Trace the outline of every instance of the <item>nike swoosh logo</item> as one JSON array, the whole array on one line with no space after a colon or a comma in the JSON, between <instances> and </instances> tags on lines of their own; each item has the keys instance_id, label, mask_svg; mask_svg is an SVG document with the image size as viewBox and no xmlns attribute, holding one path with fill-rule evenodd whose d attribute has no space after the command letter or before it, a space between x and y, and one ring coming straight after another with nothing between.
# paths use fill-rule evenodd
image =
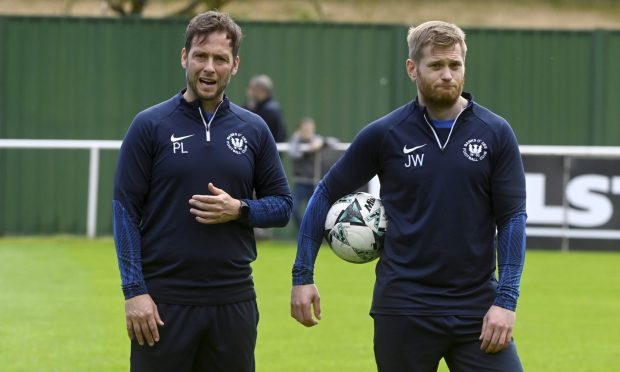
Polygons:
<instances>
[{"instance_id":1,"label":"nike swoosh logo","mask_svg":"<svg viewBox=\"0 0 620 372\"><path fill-rule=\"evenodd\" d=\"M423 145L418 146L408 149L406 145L404 146L403 150L404 154L408 154L412 152L425 146L427 145L425 144Z\"/></svg>"},{"instance_id":2,"label":"nike swoosh logo","mask_svg":"<svg viewBox=\"0 0 620 372\"><path fill-rule=\"evenodd\" d=\"M193 136L196 134L193 134L181 137L175 137L173 133L170 138L170 141L173 142L181 141L182 140Z\"/></svg>"}]
</instances>

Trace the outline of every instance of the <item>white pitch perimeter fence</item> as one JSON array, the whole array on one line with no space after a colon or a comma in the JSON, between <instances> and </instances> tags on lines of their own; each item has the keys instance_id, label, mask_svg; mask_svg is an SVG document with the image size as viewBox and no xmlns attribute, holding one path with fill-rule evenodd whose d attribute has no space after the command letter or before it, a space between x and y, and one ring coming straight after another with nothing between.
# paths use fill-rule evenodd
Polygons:
<instances>
[{"instance_id":1,"label":"white pitch perimeter fence","mask_svg":"<svg viewBox=\"0 0 620 372\"><path fill-rule=\"evenodd\" d=\"M86 235L90 238L96 237L97 217L97 209L100 155L100 150L116 150L120 149L122 141L118 140L60 140L56 139L52 140L20 139L0 139L0 149L48 149L71 150L88 150L89 154L88 188L87 199L87 228Z\"/></svg>"},{"instance_id":2,"label":"white pitch perimeter fence","mask_svg":"<svg viewBox=\"0 0 620 372\"><path fill-rule=\"evenodd\" d=\"M542 212L544 216L533 216L528 205L529 220L538 221L538 225L556 225L551 227L528 227L528 236L561 238L566 241L570 238L575 238L576 230L570 227L572 215L575 221L580 221L580 211L571 211L571 200L565 195L571 193L570 186L571 170L573 159L611 159L620 160L620 147L594 146L540 146L524 145L519 148L526 161L526 170L528 157L534 157L538 156L556 158L562 158L562 168L559 172L563 185L569 188L561 197L561 205L552 207L544 206L544 189L542 199L537 195L537 200L543 204ZM91 238L97 236L97 212L100 154L101 150L118 150L123 142L119 140L74 140L46 139L42 140L34 139L0 139L0 149L38 149L83 150L88 151L89 157L86 235ZM607 189L603 187L594 188L595 192L603 193L608 192L611 196L620 195L620 168L617 175L607 175L610 185ZM614 204L613 200L600 209L608 213L613 213L613 219L620 219L620 206ZM620 228L608 230L607 235L603 234L604 239L620 239ZM331 145L332 149L344 151L348 147L349 143L337 143ZM379 186L376 179L368 186L371 192L376 194ZM320 166L321 160L319 155L316 162L315 172L318 180L321 171ZM278 143L279 152L286 152L288 148L288 143ZM587 230L577 230L577 234L581 233L587 235ZM531 195L529 184L527 193ZM552 173L549 177L555 177ZM591 200L597 200L594 196Z\"/></svg>"},{"instance_id":3,"label":"white pitch perimeter fence","mask_svg":"<svg viewBox=\"0 0 620 372\"><path fill-rule=\"evenodd\" d=\"M51 139L0 139L0 149L35 149L82 150L87 150L89 154L88 188L87 197L87 212L86 235L90 238L94 238L97 234L97 209L99 177L100 154L101 150L119 150L123 141L117 140L73 140ZM278 143L278 151L285 152L288 150L288 143ZM334 145L336 150L346 150L349 144L339 144ZM320 167L320 157L317 157L318 160L315 164L315 172L319 172L318 167Z\"/></svg>"}]
</instances>

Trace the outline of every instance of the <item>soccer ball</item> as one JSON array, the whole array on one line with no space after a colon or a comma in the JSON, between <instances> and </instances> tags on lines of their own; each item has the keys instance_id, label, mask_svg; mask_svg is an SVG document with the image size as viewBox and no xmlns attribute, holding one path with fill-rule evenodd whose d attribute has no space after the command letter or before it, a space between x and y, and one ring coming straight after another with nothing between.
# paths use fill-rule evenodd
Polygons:
<instances>
[{"instance_id":1,"label":"soccer ball","mask_svg":"<svg viewBox=\"0 0 620 372\"><path fill-rule=\"evenodd\" d=\"M357 192L343 197L336 201L328 212L325 224L325 238L332 249L341 259L354 263L364 263L369 262L379 257L384 241L384 236L387 226L387 220L384 207L379 199L370 194L362 192Z\"/></svg>"}]
</instances>

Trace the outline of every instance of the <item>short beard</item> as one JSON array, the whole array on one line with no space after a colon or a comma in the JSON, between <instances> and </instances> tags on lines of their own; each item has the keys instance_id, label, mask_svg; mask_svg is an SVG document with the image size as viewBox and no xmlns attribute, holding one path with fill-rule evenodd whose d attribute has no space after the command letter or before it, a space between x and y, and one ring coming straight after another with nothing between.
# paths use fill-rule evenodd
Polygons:
<instances>
[{"instance_id":1,"label":"short beard","mask_svg":"<svg viewBox=\"0 0 620 372\"><path fill-rule=\"evenodd\" d=\"M427 105L437 109L446 109L450 108L455 105L459 98L461 92L457 92L455 95L449 94L444 94L440 95L432 94L427 96L423 94L424 101Z\"/></svg>"},{"instance_id":2,"label":"short beard","mask_svg":"<svg viewBox=\"0 0 620 372\"><path fill-rule=\"evenodd\" d=\"M455 105L461 95L463 88L463 84L458 84L454 87L457 91L453 94L451 89L450 91L440 90L441 94L436 93L434 84L425 82L424 80L418 80L417 83L419 93L426 105L436 109L448 109Z\"/></svg>"}]
</instances>

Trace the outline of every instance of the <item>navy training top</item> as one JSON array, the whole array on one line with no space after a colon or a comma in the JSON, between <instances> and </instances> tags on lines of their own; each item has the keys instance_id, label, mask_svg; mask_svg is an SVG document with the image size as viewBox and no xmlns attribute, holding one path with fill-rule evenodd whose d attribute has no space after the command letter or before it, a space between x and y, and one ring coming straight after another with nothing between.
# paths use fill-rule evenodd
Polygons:
<instances>
[{"instance_id":1,"label":"navy training top","mask_svg":"<svg viewBox=\"0 0 620 372\"><path fill-rule=\"evenodd\" d=\"M347 151L328 173L315 192L314 198L324 190L330 205L339 198L357 189L377 174L381 183L380 196L389 219L383 252L376 266L376 279L371 313L402 315L460 315L483 316L494 303L503 303L497 300L496 257L496 230L498 226L522 225L518 234L510 236L511 228L507 228L503 244L507 249L508 265L519 270L507 276L512 282L509 305L501 305L514 310L523 260L525 243L523 231L525 223L525 177L517 141L508 123L502 118L474 102L470 94L464 93L469 103L456 119L451 132L443 142L437 135L425 110L414 100L365 127L356 137ZM325 217L318 217L310 204L302 224L297 257L293 270L293 284L311 284L315 255L311 251L321 243L315 238Z\"/></svg>"},{"instance_id":2,"label":"navy training top","mask_svg":"<svg viewBox=\"0 0 620 372\"><path fill-rule=\"evenodd\" d=\"M195 305L223 304L254 299L255 295L250 264L257 256L252 226L283 226L289 221L291 206L290 192L274 140L265 122L258 116L234 104L225 98L211 117L201 110L199 100L188 102L183 99L183 91L173 97L138 114L129 128L120 151L114 186L114 215L115 239L126 298L148 292L156 302ZM190 213L189 199L195 194L210 194L207 186L210 182L237 199L247 200L250 207L250 217L246 224L240 221L209 225L198 223Z\"/></svg>"}]
</instances>

